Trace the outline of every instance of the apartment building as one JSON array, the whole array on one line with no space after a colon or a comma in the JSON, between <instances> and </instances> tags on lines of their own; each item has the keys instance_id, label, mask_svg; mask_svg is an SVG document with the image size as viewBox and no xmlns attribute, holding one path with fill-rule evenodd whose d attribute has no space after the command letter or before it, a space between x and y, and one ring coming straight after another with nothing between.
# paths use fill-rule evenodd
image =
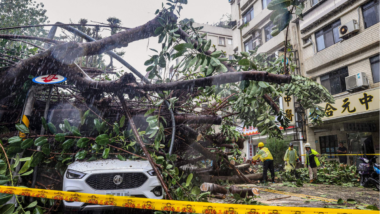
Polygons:
<instances>
[{"instance_id":1,"label":"apartment building","mask_svg":"<svg viewBox=\"0 0 380 214\"><path fill-rule=\"evenodd\" d=\"M307 135L307 141L312 147L322 154L330 154L329 158L336 158L338 143L343 143L350 153L357 154L362 154L364 149L366 153L379 153L379 41L379 0L307 0L303 20L295 20L292 24L292 31L298 33L292 39L293 47L300 52L300 65L302 74L317 81L329 90L335 99L335 103L321 103L320 106L324 107L327 115L323 120L323 125L316 127L306 125ZM356 164L355 159L351 159L351 164Z\"/></svg>"},{"instance_id":2,"label":"apartment building","mask_svg":"<svg viewBox=\"0 0 380 214\"><path fill-rule=\"evenodd\" d=\"M330 159L336 159L338 144L343 143L350 153L361 154L364 150L368 153L379 153L379 31L379 0L306 0L303 20L293 19L289 27L288 39L290 43L299 67L296 73L314 79L328 89L335 99L335 103L321 103L327 114L322 125L318 127L312 127L306 120L307 113L296 101L296 97L284 97L280 103L281 108L290 113L288 119L293 119L291 129L286 131L286 135L292 136L293 143L302 148L304 143L309 142L314 149L323 154L329 154ZM271 0L230 0L232 19L237 21L233 31L233 45L236 52L253 50L258 47L258 53L266 53L275 57L283 54L285 35L285 30L275 37L270 36L272 25L269 18L271 13L266 7ZM246 144L248 158L255 154L258 141L266 142L266 137L260 136L255 127L243 127L239 127L245 135L250 136ZM354 157L351 164L356 164Z\"/></svg>"},{"instance_id":3,"label":"apartment building","mask_svg":"<svg viewBox=\"0 0 380 214\"><path fill-rule=\"evenodd\" d=\"M231 17L233 21L236 21L236 25L232 28L233 38L233 46L235 52L248 51L257 49L257 53L266 53L268 56L268 60L274 59L284 54L284 44L286 37L286 30L285 30L274 37L271 34L271 30L273 26L270 17L272 11L267 9L267 6L272 0L230 0L231 8ZM288 117L291 121L290 125L284 133L285 134L284 138L289 139L294 145L300 156L304 151L301 149L306 141L306 131L304 128L302 120L303 116L302 108L295 101L293 95L281 98L279 104L280 108L286 112ZM256 127L247 127L242 124L237 129L248 137L245 143L244 154L248 160L257 153L257 146L259 142L267 143L267 136L261 136ZM299 52L293 52L297 64L299 64ZM288 40L290 40L296 33L289 32ZM295 72L300 73L300 71L298 67Z\"/></svg>"}]
</instances>

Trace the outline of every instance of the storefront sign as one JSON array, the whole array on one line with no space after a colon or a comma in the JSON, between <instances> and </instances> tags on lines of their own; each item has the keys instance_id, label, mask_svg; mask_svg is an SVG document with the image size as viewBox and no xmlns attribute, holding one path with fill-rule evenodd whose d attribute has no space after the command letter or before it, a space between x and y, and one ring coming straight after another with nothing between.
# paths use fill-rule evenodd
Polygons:
<instances>
[{"instance_id":1,"label":"storefront sign","mask_svg":"<svg viewBox=\"0 0 380 214\"><path fill-rule=\"evenodd\" d=\"M34 78L33 81L34 82L38 84L55 84L60 83L66 81L67 78L60 75L52 74L50 75L45 75L37 77Z\"/></svg>"},{"instance_id":2,"label":"storefront sign","mask_svg":"<svg viewBox=\"0 0 380 214\"><path fill-rule=\"evenodd\" d=\"M326 116L322 120L328 120L343 117L360 114L373 112L375 111L379 111L379 90L378 88L368 91L356 93L345 97L336 99L335 104L327 103L322 103L318 105L325 108Z\"/></svg>"},{"instance_id":3,"label":"storefront sign","mask_svg":"<svg viewBox=\"0 0 380 214\"><path fill-rule=\"evenodd\" d=\"M286 115L286 116L290 121L289 125L290 124L295 124L295 118L294 101L294 97L292 96L284 96L282 97L283 101L283 109Z\"/></svg>"},{"instance_id":4,"label":"storefront sign","mask_svg":"<svg viewBox=\"0 0 380 214\"><path fill-rule=\"evenodd\" d=\"M235 129L244 135L244 136L248 136L259 135L260 133L256 127L250 126L251 127L246 127L240 128L242 127L238 127ZM290 126L286 129L293 129L294 127L295 126ZM284 128L280 126L279 127L282 131Z\"/></svg>"}]
</instances>

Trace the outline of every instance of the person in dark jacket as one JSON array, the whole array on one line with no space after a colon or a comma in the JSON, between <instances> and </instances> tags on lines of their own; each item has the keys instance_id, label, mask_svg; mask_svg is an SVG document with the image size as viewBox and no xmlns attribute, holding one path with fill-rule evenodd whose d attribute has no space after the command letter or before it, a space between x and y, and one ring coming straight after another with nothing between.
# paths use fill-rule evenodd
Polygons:
<instances>
[{"instance_id":1,"label":"person in dark jacket","mask_svg":"<svg viewBox=\"0 0 380 214\"><path fill-rule=\"evenodd\" d=\"M343 143L339 143L338 154L343 155L338 157L340 158L339 159L340 163L345 164L347 164L347 156L342 156L344 155L342 154L347 154L347 148L343 146Z\"/></svg>"}]
</instances>

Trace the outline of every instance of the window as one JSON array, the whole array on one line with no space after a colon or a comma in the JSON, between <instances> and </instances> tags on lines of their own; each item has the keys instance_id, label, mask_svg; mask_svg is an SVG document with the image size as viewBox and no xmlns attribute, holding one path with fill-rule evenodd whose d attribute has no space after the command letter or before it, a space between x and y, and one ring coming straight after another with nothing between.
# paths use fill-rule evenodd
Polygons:
<instances>
[{"instance_id":1,"label":"window","mask_svg":"<svg viewBox=\"0 0 380 214\"><path fill-rule=\"evenodd\" d=\"M233 60L234 58L234 56L233 55L229 55L229 60Z\"/></svg>"},{"instance_id":2,"label":"window","mask_svg":"<svg viewBox=\"0 0 380 214\"><path fill-rule=\"evenodd\" d=\"M262 0L262 3L263 9L267 8L268 4L273 0Z\"/></svg>"},{"instance_id":3,"label":"window","mask_svg":"<svg viewBox=\"0 0 380 214\"><path fill-rule=\"evenodd\" d=\"M244 24L245 24L252 20L254 16L254 14L253 7L251 7L248 11L243 14L243 20Z\"/></svg>"},{"instance_id":4,"label":"window","mask_svg":"<svg viewBox=\"0 0 380 214\"><path fill-rule=\"evenodd\" d=\"M379 0L374 0L366 4L362 7L363 16L364 18L365 28L371 27L373 25L379 22Z\"/></svg>"},{"instance_id":5,"label":"window","mask_svg":"<svg viewBox=\"0 0 380 214\"><path fill-rule=\"evenodd\" d=\"M311 0L311 6L317 5L316 4L320 1L318 0Z\"/></svg>"},{"instance_id":6,"label":"window","mask_svg":"<svg viewBox=\"0 0 380 214\"><path fill-rule=\"evenodd\" d=\"M373 79L374 84L375 83L380 82L380 75L379 58L380 58L378 54L377 56L370 58L371 67Z\"/></svg>"},{"instance_id":7,"label":"window","mask_svg":"<svg viewBox=\"0 0 380 214\"><path fill-rule=\"evenodd\" d=\"M232 39L227 39L228 45L232 45L233 44Z\"/></svg>"},{"instance_id":8,"label":"window","mask_svg":"<svg viewBox=\"0 0 380 214\"><path fill-rule=\"evenodd\" d=\"M331 72L328 74L321 76L321 83L332 95L340 93L346 91L345 77L349 76L348 75L348 71L347 67L345 67L332 72Z\"/></svg>"},{"instance_id":9,"label":"window","mask_svg":"<svg viewBox=\"0 0 380 214\"><path fill-rule=\"evenodd\" d=\"M224 46L225 46L225 38L223 37L219 37L219 45Z\"/></svg>"},{"instance_id":10,"label":"window","mask_svg":"<svg viewBox=\"0 0 380 214\"><path fill-rule=\"evenodd\" d=\"M317 45L317 51L320 51L335 44L339 42L343 39L339 38L339 27L341 24L340 20L339 20L319 31L315 34Z\"/></svg>"},{"instance_id":11,"label":"window","mask_svg":"<svg viewBox=\"0 0 380 214\"><path fill-rule=\"evenodd\" d=\"M244 43L244 47L246 52L250 51L248 50L253 50L253 38L251 38L246 42Z\"/></svg>"},{"instance_id":12,"label":"window","mask_svg":"<svg viewBox=\"0 0 380 214\"><path fill-rule=\"evenodd\" d=\"M328 158L335 158L334 153L335 155L338 147L338 144L337 135L331 135L329 136L323 136L319 137L320 142L320 146L321 154L329 154Z\"/></svg>"},{"instance_id":13,"label":"window","mask_svg":"<svg viewBox=\"0 0 380 214\"><path fill-rule=\"evenodd\" d=\"M273 24L272 22L270 23L266 26L264 27L265 35L265 42L269 41L272 37L273 39L273 36L271 34L272 29L274 25Z\"/></svg>"}]
</instances>

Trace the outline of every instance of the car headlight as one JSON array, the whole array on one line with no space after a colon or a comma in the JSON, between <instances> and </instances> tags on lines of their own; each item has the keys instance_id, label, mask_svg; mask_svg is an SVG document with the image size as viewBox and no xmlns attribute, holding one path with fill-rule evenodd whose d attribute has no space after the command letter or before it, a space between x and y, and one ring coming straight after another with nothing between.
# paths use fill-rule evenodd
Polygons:
<instances>
[{"instance_id":1,"label":"car headlight","mask_svg":"<svg viewBox=\"0 0 380 214\"><path fill-rule=\"evenodd\" d=\"M66 177L69 179L79 179L83 178L86 174L84 173L72 170L67 170Z\"/></svg>"},{"instance_id":2,"label":"car headlight","mask_svg":"<svg viewBox=\"0 0 380 214\"><path fill-rule=\"evenodd\" d=\"M151 176L156 176L156 172L152 169L152 170L147 171L147 173Z\"/></svg>"}]
</instances>

